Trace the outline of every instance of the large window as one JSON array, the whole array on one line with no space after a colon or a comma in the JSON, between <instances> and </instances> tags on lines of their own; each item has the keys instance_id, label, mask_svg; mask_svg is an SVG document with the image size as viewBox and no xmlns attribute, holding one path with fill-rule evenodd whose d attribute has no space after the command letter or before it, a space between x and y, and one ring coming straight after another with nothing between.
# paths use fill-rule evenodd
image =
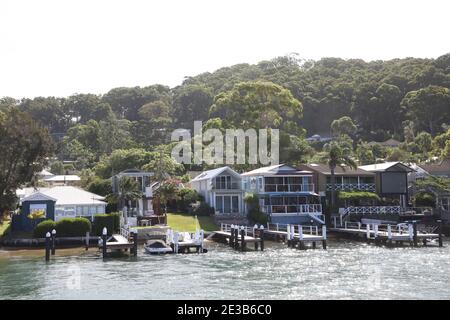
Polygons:
<instances>
[{"instance_id":1,"label":"large window","mask_svg":"<svg viewBox=\"0 0 450 320\"><path fill-rule=\"evenodd\" d=\"M215 210L222 214L239 213L239 197L234 195L225 196L216 196L216 203Z\"/></svg>"}]
</instances>

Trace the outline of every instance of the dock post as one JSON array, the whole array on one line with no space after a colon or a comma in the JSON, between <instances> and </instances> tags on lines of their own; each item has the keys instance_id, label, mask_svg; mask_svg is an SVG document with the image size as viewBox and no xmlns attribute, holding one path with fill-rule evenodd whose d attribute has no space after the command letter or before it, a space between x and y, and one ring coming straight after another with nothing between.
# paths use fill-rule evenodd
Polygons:
<instances>
[{"instance_id":1,"label":"dock post","mask_svg":"<svg viewBox=\"0 0 450 320\"><path fill-rule=\"evenodd\" d=\"M230 227L230 232L229 245L230 247L234 247L234 226L233 223Z\"/></svg>"},{"instance_id":2,"label":"dock post","mask_svg":"<svg viewBox=\"0 0 450 320\"><path fill-rule=\"evenodd\" d=\"M179 248L178 244L179 240L179 233L177 232L175 232L173 237L174 253L177 254L178 254Z\"/></svg>"},{"instance_id":3,"label":"dock post","mask_svg":"<svg viewBox=\"0 0 450 320\"><path fill-rule=\"evenodd\" d=\"M261 225L259 231L259 236L261 240L261 245L260 243L261 251L265 250L264 249L264 227L265 226Z\"/></svg>"},{"instance_id":4,"label":"dock post","mask_svg":"<svg viewBox=\"0 0 450 320\"><path fill-rule=\"evenodd\" d=\"M291 225L287 224L286 231L286 240L288 248L290 247L290 230L291 232L290 226Z\"/></svg>"},{"instance_id":5,"label":"dock post","mask_svg":"<svg viewBox=\"0 0 450 320\"><path fill-rule=\"evenodd\" d=\"M86 245L85 250L87 251L89 247L89 245L90 233L88 232L86 232L85 243L85 247Z\"/></svg>"},{"instance_id":6,"label":"dock post","mask_svg":"<svg viewBox=\"0 0 450 320\"><path fill-rule=\"evenodd\" d=\"M295 248L295 226L293 225L291 225L291 247L294 248Z\"/></svg>"},{"instance_id":7,"label":"dock post","mask_svg":"<svg viewBox=\"0 0 450 320\"><path fill-rule=\"evenodd\" d=\"M47 232L46 234L46 238L45 255L45 260L47 263L50 259L50 239L51 235L50 232Z\"/></svg>"},{"instance_id":8,"label":"dock post","mask_svg":"<svg viewBox=\"0 0 450 320\"><path fill-rule=\"evenodd\" d=\"M322 224L322 236L323 238L322 243L323 249L325 249L326 251L327 245L326 241L327 237L327 231L325 223L323 226Z\"/></svg>"},{"instance_id":9,"label":"dock post","mask_svg":"<svg viewBox=\"0 0 450 320\"><path fill-rule=\"evenodd\" d=\"M133 255L136 257L138 253L138 230L136 229L134 229L132 230L133 234Z\"/></svg>"},{"instance_id":10,"label":"dock post","mask_svg":"<svg viewBox=\"0 0 450 320\"><path fill-rule=\"evenodd\" d=\"M413 241L414 247L417 247L418 246L417 237L417 221L413 221Z\"/></svg>"},{"instance_id":11,"label":"dock post","mask_svg":"<svg viewBox=\"0 0 450 320\"><path fill-rule=\"evenodd\" d=\"M245 227L243 226L241 226L240 234L241 236L241 251L245 251L245 229L244 231Z\"/></svg>"},{"instance_id":12,"label":"dock post","mask_svg":"<svg viewBox=\"0 0 450 320\"><path fill-rule=\"evenodd\" d=\"M413 239L413 226L410 224L408 224L408 231L410 242L410 244Z\"/></svg>"},{"instance_id":13,"label":"dock post","mask_svg":"<svg viewBox=\"0 0 450 320\"><path fill-rule=\"evenodd\" d=\"M102 252L103 258L105 258L107 254L107 229L105 226L102 231Z\"/></svg>"},{"instance_id":14,"label":"dock post","mask_svg":"<svg viewBox=\"0 0 450 320\"><path fill-rule=\"evenodd\" d=\"M56 230L54 229L52 230L51 239L52 240L51 247L51 255L55 255L55 244Z\"/></svg>"},{"instance_id":15,"label":"dock post","mask_svg":"<svg viewBox=\"0 0 450 320\"><path fill-rule=\"evenodd\" d=\"M237 249L239 248L239 226L235 226L234 233L234 248Z\"/></svg>"},{"instance_id":16,"label":"dock post","mask_svg":"<svg viewBox=\"0 0 450 320\"><path fill-rule=\"evenodd\" d=\"M374 236L374 237L376 240L377 242L378 234L378 226L377 224L373 224Z\"/></svg>"},{"instance_id":17,"label":"dock post","mask_svg":"<svg viewBox=\"0 0 450 320\"><path fill-rule=\"evenodd\" d=\"M370 224L367 224L366 227L366 237L369 242L370 239Z\"/></svg>"},{"instance_id":18,"label":"dock post","mask_svg":"<svg viewBox=\"0 0 450 320\"><path fill-rule=\"evenodd\" d=\"M253 227L253 237L256 238L256 230L258 227L256 223Z\"/></svg>"},{"instance_id":19,"label":"dock post","mask_svg":"<svg viewBox=\"0 0 450 320\"><path fill-rule=\"evenodd\" d=\"M438 239L439 247L442 247L443 246L443 242L442 235L443 224L442 220L438 220L437 222L439 223L438 232Z\"/></svg>"}]
</instances>

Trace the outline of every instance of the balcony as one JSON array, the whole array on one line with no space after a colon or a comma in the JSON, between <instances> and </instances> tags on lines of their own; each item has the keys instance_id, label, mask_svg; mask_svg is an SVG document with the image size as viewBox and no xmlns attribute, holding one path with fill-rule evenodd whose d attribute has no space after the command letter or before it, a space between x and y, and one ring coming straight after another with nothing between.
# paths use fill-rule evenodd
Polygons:
<instances>
[{"instance_id":1,"label":"balcony","mask_svg":"<svg viewBox=\"0 0 450 320\"><path fill-rule=\"evenodd\" d=\"M265 192L313 192L314 190L314 184L265 184Z\"/></svg>"},{"instance_id":2,"label":"balcony","mask_svg":"<svg viewBox=\"0 0 450 320\"><path fill-rule=\"evenodd\" d=\"M334 185L334 190L339 191L368 191L375 192L376 188L375 183L358 183L342 184L338 183ZM328 183L326 187L327 192L332 190L332 185Z\"/></svg>"},{"instance_id":3,"label":"balcony","mask_svg":"<svg viewBox=\"0 0 450 320\"><path fill-rule=\"evenodd\" d=\"M273 215L299 215L318 214L322 214L322 204L303 204L301 205L267 205L261 206L262 212Z\"/></svg>"},{"instance_id":4,"label":"balcony","mask_svg":"<svg viewBox=\"0 0 450 320\"><path fill-rule=\"evenodd\" d=\"M237 190L241 189L241 183L235 182L228 183L230 182L226 183L218 183L212 184L212 190Z\"/></svg>"}]
</instances>

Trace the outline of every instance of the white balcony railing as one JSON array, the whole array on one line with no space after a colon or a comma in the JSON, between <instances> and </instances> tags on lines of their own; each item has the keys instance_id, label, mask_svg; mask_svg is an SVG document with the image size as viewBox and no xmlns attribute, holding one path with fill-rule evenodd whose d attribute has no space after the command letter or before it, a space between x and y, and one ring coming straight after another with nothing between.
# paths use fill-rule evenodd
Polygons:
<instances>
[{"instance_id":1,"label":"white balcony railing","mask_svg":"<svg viewBox=\"0 0 450 320\"><path fill-rule=\"evenodd\" d=\"M237 182L234 182L230 183L213 183L212 186L212 190L236 190L241 189L241 184Z\"/></svg>"},{"instance_id":2,"label":"white balcony railing","mask_svg":"<svg viewBox=\"0 0 450 320\"><path fill-rule=\"evenodd\" d=\"M335 184L334 188L335 190L344 191L350 191L354 190L365 191L376 191L376 187L374 183L356 183L350 184L352 183L348 184ZM332 189L332 185L327 183L326 187L327 191L331 191Z\"/></svg>"},{"instance_id":3,"label":"white balcony railing","mask_svg":"<svg viewBox=\"0 0 450 320\"><path fill-rule=\"evenodd\" d=\"M314 184L268 184L266 183L264 188L265 192L305 192L314 191Z\"/></svg>"},{"instance_id":4,"label":"white balcony railing","mask_svg":"<svg viewBox=\"0 0 450 320\"><path fill-rule=\"evenodd\" d=\"M265 205L261 207L262 212L273 215L297 215L318 214L322 214L322 204L303 204L301 205Z\"/></svg>"}]
</instances>

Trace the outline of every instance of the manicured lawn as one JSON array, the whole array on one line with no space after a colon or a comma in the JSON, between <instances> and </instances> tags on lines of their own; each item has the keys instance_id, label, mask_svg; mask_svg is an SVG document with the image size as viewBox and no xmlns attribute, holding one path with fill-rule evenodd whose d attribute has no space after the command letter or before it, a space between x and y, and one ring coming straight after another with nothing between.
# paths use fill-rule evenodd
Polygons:
<instances>
[{"instance_id":1,"label":"manicured lawn","mask_svg":"<svg viewBox=\"0 0 450 320\"><path fill-rule=\"evenodd\" d=\"M171 213L167 213L167 224L173 229L177 231L183 231L194 232L196 229L196 221L194 216L185 214ZM214 231L218 228L211 217L203 216L199 216L198 221L199 227L205 231Z\"/></svg>"}]
</instances>

